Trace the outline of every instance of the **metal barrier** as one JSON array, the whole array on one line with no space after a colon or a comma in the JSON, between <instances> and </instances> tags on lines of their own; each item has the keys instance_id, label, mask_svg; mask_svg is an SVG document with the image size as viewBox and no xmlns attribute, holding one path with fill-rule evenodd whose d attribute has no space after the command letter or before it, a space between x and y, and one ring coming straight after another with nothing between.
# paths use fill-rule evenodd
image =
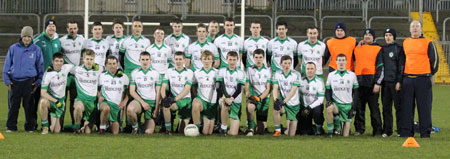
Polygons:
<instances>
[{"instance_id":1,"label":"metal barrier","mask_svg":"<svg viewBox=\"0 0 450 159\"><path fill-rule=\"evenodd\" d=\"M449 19L450 21L450 17L448 17L444 19L443 24L443 32L442 30L443 34L442 36L444 37L442 38L444 42L445 40L446 42L446 23Z\"/></svg>"},{"instance_id":2,"label":"metal barrier","mask_svg":"<svg viewBox=\"0 0 450 159\"><path fill-rule=\"evenodd\" d=\"M355 5L354 0L352 1L347 1L349 0L344 1L338 0L328 0L324 2L324 0L320 0L319 3L319 19L322 19L322 10L324 10L324 8L330 10L337 10L342 9L346 10L351 9L361 9L362 11L362 15L361 17L364 21L365 14L366 14L364 9L362 9L361 4L363 5L364 1L363 0L359 0L359 1L358 5ZM358 7L355 7L356 6Z\"/></svg>"},{"instance_id":3,"label":"metal barrier","mask_svg":"<svg viewBox=\"0 0 450 159\"><path fill-rule=\"evenodd\" d=\"M38 14L28 13L0 13L0 16L31 16L36 17L37 23L36 28L37 26L37 32L40 32L40 16ZM0 33L0 35L11 35L14 33ZM20 35L20 33L17 34Z\"/></svg>"},{"instance_id":4,"label":"metal barrier","mask_svg":"<svg viewBox=\"0 0 450 159\"><path fill-rule=\"evenodd\" d=\"M388 16L374 16L370 18L368 22L368 26L366 22L366 25L367 27L365 28L371 28L371 22L375 19L405 19L410 20L410 18L408 17L404 17Z\"/></svg>"},{"instance_id":5,"label":"metal barrier","mask_svg":"<svg viewBox=\"0 0 450 159\"><path fill-rule=\"evenodd\" d=\"M450 70L449 63L448 63L450 60L450 41L436 41L432 43L434 43L436 47L435 48L440 52L439 57L439 69L434 76L434 80L436 84L450 85Z\"/></svg>"},{"instance_id":6,"label":"metal barrier","mask_svg":"<svg viewBox=\"0 0 450 159\"><path fill-rule=\"evenodd\" d=\"M43 18L43 25L42 23L43 27L43 30L45 30L45 24L47 20L48 16L81 16L79 17L84 18L84 15L78 14L61 13L48 13L50 14L46 14Z\"/></svg>"},{"instance_id":7,"label":"metal barrier","mask_svg":"<svg viewBox=\"0 0 450 159\"><path fill-rule=\"evenodd\" d=\"M274 22L272 17L268 15L245 15L246 19L248 17L257 17L255 18L259 17L263 18L267 18L269 19L271 24L270 28L271 34L270 34L272 39L273 36L274 38ZM237 15L233 16L233 18L240 17L242 16L240 15Z\"/></svg>"},{"instance_id":8,"label":"metal barrier","mask_svg":"<svg viewBox=\"0 0 450 159\"><path fill-rule=\"evenodd\" d=\"M276 24L277 23L279 18L301 18L312 19L314 23L315 27L316 26L318 25L317 20L315 17L307 15L280 15L276 17L275 20L274 24ZM303 38L307 36L291 36L289 37L296 38ZM275 35L272 35L272 37L275 37ZM274 28L276 29L275 26Z\"/></svg>"},{"instance_id":9,"label":"metal barrier","mask_svg":"<svg viewBox=\"0 0 450 159\"><path fill-rule=\"evenodd\" d=\"M337 18L344 19L359 19L363 17L361 16L325 16L321 19L320 24L320 37L322 40L323 34L323 21L326 19L339 19Z\"/></svg>"},{"instance_id":10,"label":"metal barrier","mask_svg":"<svg viewBox=\"0 0 450 159\"><path fill-rule=\"evenodd\" d=\"M439 5L440 7L441 2L450 2L450 0L438 0L438 1L436 5L436 22L439 22Z\"/></svg>"}]
</instances>

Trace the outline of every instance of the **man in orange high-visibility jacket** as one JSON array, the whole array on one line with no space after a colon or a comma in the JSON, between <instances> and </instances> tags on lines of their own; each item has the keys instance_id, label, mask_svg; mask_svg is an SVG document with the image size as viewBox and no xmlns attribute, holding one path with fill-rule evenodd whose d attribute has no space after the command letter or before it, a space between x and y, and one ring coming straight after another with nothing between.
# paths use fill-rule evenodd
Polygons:
<instances>
[{"instance_id":1,"label":"man in orange high-visibility jacket","mask_svg":"<svg viewBox=\"0 0 450 159\"><path fill-rule=\"evenodd\" d=\"M329 59L331 58L329 65L329 72L330 72L334 71L337 67L336 62L336 56L343 53L348 61L346 65L346 69L353 71L354 70L353 61L353 51L355 47L357 44L356 39L350 36L347 36L346 31L347 31L346 24L342 22L338 22L335 26L335 34L336 36L326 41L326 47L323 60L323 64L326 64Z\"/></svg>"},{"instance_id":2,"label":"man in orange high-visibility jacket","mask_svg":"<svg viewBox=\"0 0 450 159\"><path fill-rule=\"evenodd\" d=\"M417 104L420 134L422 138L429 138L431 133L432 125L431 108L432 110L432 88L431 77L438 71L439 58L437 52L437 50L431 41L422 36L422 26L420 22L415 20L410 23L410 29L411 37L404 40L403 44L404 54L400 54L400 69L403 70L402 91L402 112L400 137L414 137L414 117L415 103Z\"/></svg>"},{"instance_id":3,"label":"man in orange high-visibility jacket","mask_svg":"<svg viewBox=\"0 0 450 159\"><path fill-rule=\"evenodd\" d=\"M356 132L355 131L355 136L363 134L365 130L365 117L366 103L368 104L370 111L371 123L373 130L372 136L381 135L382 133L382 128L380 111L378 101L381 84L384 76L383 73L383 63L381 50L381 46L377 45L374 41L375 37L375 33L373 29L365 29L363 35L363 42L361 46L357 46L354 50L355 68L355 73L357 77L359 85L358 91L358 95L355 101L356 114L354 123Z\"/></svg>"}]
</instances>

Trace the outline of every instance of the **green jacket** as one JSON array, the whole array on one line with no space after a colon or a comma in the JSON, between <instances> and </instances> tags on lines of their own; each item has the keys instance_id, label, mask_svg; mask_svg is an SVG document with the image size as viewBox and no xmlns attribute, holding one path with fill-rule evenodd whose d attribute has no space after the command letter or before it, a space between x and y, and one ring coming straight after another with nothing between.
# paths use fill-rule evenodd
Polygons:
<instances>
[{"instance_id":1,"label":"green jacket","mask_svg":"<svg viewBox=\"0 0 450 159\"><path fill-rule=\"evenodd\" d=\"M33 43L40 47L42 51L42 55L44 64L44 68L45 70L48 66L52 65L52 60L53 54L61 51L61 44L59 38L53 39L49 38L45 31L34 39L33 38Z\"/></svg>"}]
</instances>

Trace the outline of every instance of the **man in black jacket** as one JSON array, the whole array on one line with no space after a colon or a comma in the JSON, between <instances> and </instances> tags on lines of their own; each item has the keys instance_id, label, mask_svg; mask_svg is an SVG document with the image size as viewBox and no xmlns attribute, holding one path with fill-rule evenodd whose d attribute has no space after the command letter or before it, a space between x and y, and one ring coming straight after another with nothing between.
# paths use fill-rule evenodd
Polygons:
<instances>
[{"instance_id":1,"label":"man in black jacket","mask_svg":"<svg viewBox=\"0 0 450 159\"><path fill-rule=\"evenodd\" d=\"M385 40L387 45L382 47L382 54L384 66L384 79L382 85L382 93L381 91L383 110L383 132L382 137L390 137L393 133L393 125L392 106L392 102L394 102L394 107L396 111L396 119L397 131L401 130L400 129L400 120L401 116L400 114L401 108L400 104L401 104L400 94L401 86L401 78L402 80L401 72L399 68L399 56L403 49L400 45L395 42L396 38L396 31L392 28L387 28L384 33ZM397 134L401 134L398 131Z\"/></svg>"}]
</instances>

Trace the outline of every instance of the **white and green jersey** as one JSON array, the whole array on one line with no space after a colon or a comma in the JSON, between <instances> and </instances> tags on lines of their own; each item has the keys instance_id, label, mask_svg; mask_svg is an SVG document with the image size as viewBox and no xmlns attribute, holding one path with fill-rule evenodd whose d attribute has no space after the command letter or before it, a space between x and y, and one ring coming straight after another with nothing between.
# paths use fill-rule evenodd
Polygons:
<instances>
[{"instance_id":1,"label":"white and green jersey","mask_svg":"<svg viewBox=\"0 0 450 159\"><path fill-rule=\"evenodd\" d=\"M107 40L105 39L96 40L93 38L89 39L84 40L83 49L90 49L94 51L95 53L95 60L94 58L95 63L101 66L105 66L106 54L109 48L109 44Z\"/></svg>"},{"instance_id":2,"label":"white and green jersey","mask_svg":"<svg viewBox=\"0 0 450 159\"><path fill-rule=\"evenodd\" d=\"M320 41L316 41L316 43L312 44L307 40L304 41L298 44L298 49L297 54L298 52L298 57L302 59L302 63L301 65L302 69L302 74L305 74L305 64L309 62L314 62L316 66L316 75L323 75L322 62L322 61L326 47L326 44Z\"/></svg>"},{"instance_id":3,"label":"white and green jersey","mask_svg":"<svg viewBox=\"0 0 450 159\"><path fill-rule=\"evenodd\" d=\"M120 45L125 39L125 38L124 34L122 37L117 37L114 35L109 35L111 36L107 36L106 39L108 41L109 45L109 50L111 54L112 55L119 59Z\"/></svg>"},{"instance_id":4,"label":"white and green jersey","mask_svg":"<svg viewBox=\"0 0 450 159\"><path fill-rule=\"evenodd\" d=\"M214 60L218 60L219 58L219 54L217 48L213 43L205 41L204 43L199 43L201 42L197 41L191 44L190 44L186 50L186 58L190 59L191 67L192 70L195 71L200 69L204 66L203 65L201 61L201 54L204 52L202 51L208 50L212 52L214 57Z\"/></svg>"},{"instance_id":5,"label":"white and green jersey","mask_svg":"<svg viewBox=\"0 0 450 159\"><path fill-rule=\"evenodd\" d=\"M152 69L157 71L160 74L165 74L168 69L174 66L170 63L172 63L173 59L171 48L167 46L163 43L161 46L157 46L156 43L146 49L146 51L150 53L151 59L151 67Z\"/></svg>"},{"instance_id":6,"label":"white and green jersey","mask_svg":"<svg viewBox=\"0 0 450 159\"><path fill-rule=\"evenodd\" d=\"M234 70L230 70L227 66L226 68L220 68L217 74L216 79L218 81L222 81L224 82L224 86L226 93L230 96L232 96L236 90L239 83L240 84L245 85L246 78L245 73L245 72L240 69L235 68ZM235 99L233 102L236 103L241 103L242 101L242 91Z\"/></svg>"},{"instance_id":7,"label":"white and green jersey","mask_svg":"<svg viewBox=\"0 0 450 159\"><path fill-rule=\"evenodd\" d=\"M170 90L173 97L175 97L179 95L185 88L186 85L192 85L193 74L192 70L184 68L180 71L176 70L176 68L170 68L166 73L162 82L167 84L170 86ZM191 98L191 93L189 92L184 98Z\"/></svg>"},{"instance_id":8,"label":"white and green jersey","mask_svg":"<svg viewBox=\"0 0 450 159\"><path fill-rule=\"evenodd\" d=\"M310 108L314 108L324 103L323 102L323 101L325 93L325 89L324 84L321 78L315 76L311 79L306 78L308 77L302 77L299 88L302 95L302 99L303 103L301 103L305 106L310 106Z\"/></svg>"},{"instance_id":9,"label":"white and green jersey","mask_svg":"<svg viewBox=\"0 0 450 159\"><path fill-rule=\"evenodd\" d=\"M109 101L119 105L122 100L122 96L124 92L124 91L129 84L129 80L127 76L123 75L122 77L118 77L114 75L113 75L108 71L100 75L99 81L99 85L101 89L101 96L107 101Z\"/></svg>"},{"instance_id":10,"label":"white and green jersey","mask_svg":"<svg viewBox=\"0 0 450 159\"><path fill-rule=\"evenodd\" d=\"M352 97L353 89L357 88L359 87L356 75L352 71L346 70L345 71L341 73L340 71L336 70L330 73L329 73L326 84L326 89L331 89L332 91L332 97L333 101L338 103L341 104L351 104L353 100Z\"/></svg>"},{"instance_id":11,"label":"white and green jersey","mask_svg":"<svg viewBox=\"0 0 450 159\"><path fill-rule=\"evenodd\" d=\"M95 100L97 96L98 83L99 79L100 76L103 71L103 67L99 67L99 70L95 71L94 69L88 69L83 65L79 65L81 66L77 66L70 72L75 75L75 80L77 92L77 98L79 98L83 100Z\"/></svg>"},{"instance_id":12,"label":"white and green jersey","mask_svg":"<svg viewBox=\"0 0 450 159\"><path fill-rule=\"evenodd\" d=\"M161 82L159 78L159 73L156 71L149 68L145 71L140 67L138 68L137 68L131 72L131 80L130 85L135 85L137 94L143 99L146 100L156 100L156 94L157 90L156 88L157 86L161 86Z\"/></svg>"},{"instance_id":13,"label":"white and green jersey","mask_svg":"<svg viewBox=\"0 0 450 159\"><path fill-rule=\"evenodd\" d=\"M242 38L235 34L234 33L231 37L226 35L227 34L222 34L214 40L214 43L218 49L220 56L221 63L221 67L227 67L228 65L226 59L228 52L233 51L237 52L238 54L242 54L243 52L243 42ZM238 55L238 62L237 66L239 67L241 62L240 63L241 59L240 60Z\"/></svg>"},{"instance_id":14,"label":"white and green jersey","mask_svg":"<svg viewBox=\"0 0 450 159\"><path fill-rule=\"evenodd\" d=\"M286 76L282 70L277 70L273 76L272 84L277 85L283 99L287 97L291 90L293 86L301 87L300 86L300 80L301 76L300 73L292 69L291 69L289 73ZM299 95L298 93L295 93L292 97L286 104L289 106L296 106L300 104L300 100Z\"/></svg>"},{"instance_id":15,"label":"white and green jersey","mask_svg":"<svg viewBox=\"0 0 450 159\"><path fill-rule=\"evenodd\" d=\"M173 34L172 34L168 36L164 39L164 43L168 45L172 50L172 53L174 53L178 51L185 52L186 48L188 47L191 42L189 36L187 36L187 35L183 33L179 36L178 37Z\"/></svg>"},{"instance_id":16,"label":"white and green jersey","mask_svg":"<svg viewBox=\"0 0 450 159\"><path fill-rule=\"evenodd\" d=\"M139 60L141 52L145 51L147 47L149 47L151 43L149 39L148 39L143 36L136 38L132 35L125 38L125 39L120 45L120 51L121 53L125 53L124 64L124 72L128 73L141 66Z\"/></svg>"},{"instance_id":17,"label":"white and green jersey","mask_svg":"<svg viewBox=\"0 0 450 159\"><path fill-rule=\"evenodd\" d=\"M272 77L272 70L269 68L263 65L261 68L257 68L256 65L247 68L247 78L246 82L249 83L250 88L252 93L255 93L254 95L260 96L267 88L267 83L271 83ZM270 97L270 96L271 95L267 96Z\"/></svg>"},{"instance_id":18,"label":"white and green jersey","mask_svg":"<svg viewBox=\"0 0 450 159\"><path fill-rule=\"evenodd\" d=\"M71 37L68 35L66 35L60 38L61 46L61 51L64 56L64 59L65 63L72 64L78 66L80 63L81 52L83 44L85 40L85 39L82 35L78 35L75 37Z\"/></svg>"},{"instance_id":19,"label":"white and green jersey","mask_svg":"<svg viewBox=\"0 0 450 159\"><path fill-rule=\"evenodd\" d=\"M264 57L266 57L266 54L269 40L261 36L258 36L260 37L256 39L251 36L251 37L245 40L244 43L244 53L246 53L247 58L246 60L247 62L246 66L249 67L255 65L254 59L253 58L253 54L254 50L259 49L265 50L264 51ZM264 65L267 66L266 61L264 58Z\"/></svg>"},{"instance_id":20,"label":"white and green jersey","mask_svg":"<svg viewBox=\"0 0 450 159\"><path fill-rule=\"evenodd\" d=\"M282 70L281 64L280 64L282 56L287 55L291 57L294 61L294 57L296 54L297 48L297 44L295 40L289 37L283 40L281 40L277 37L269 41L268 46L268 54L271 55L271 66L274 71L281 70ZM291 69L295 68L294 67L294 62L292 61Z\"/></svg>"},{"instance_id":21,"label":"white and green jersey","mask_svg":"<svg viewBox=\"0 0 450 159\"><path fill-rule=\"evenodd\" d=\"M68 75L70 71L74 68L74 64L64 64L61 69L60 71L54 71L46 72L44 73L41 85L41 89L45 89L49 92L48 93L55 97L60 99L65 97L67 80Z\"/></svg>"},{"instance_id":22,"label":"white and green jersey","mask_svg":"<svg viewBox=\"0 0 450 159\"><path fill-rule=\"evenodd\" d=\"M218 70L214 68L210 68L208 71L203 68L200 69L195 71L194 74L193 83L198 85L197 90L197 97L199 97L203 100L210 103L216 103L217 98L217 94L215 86L216 77Z\"/></svg>"}]
</instances>

